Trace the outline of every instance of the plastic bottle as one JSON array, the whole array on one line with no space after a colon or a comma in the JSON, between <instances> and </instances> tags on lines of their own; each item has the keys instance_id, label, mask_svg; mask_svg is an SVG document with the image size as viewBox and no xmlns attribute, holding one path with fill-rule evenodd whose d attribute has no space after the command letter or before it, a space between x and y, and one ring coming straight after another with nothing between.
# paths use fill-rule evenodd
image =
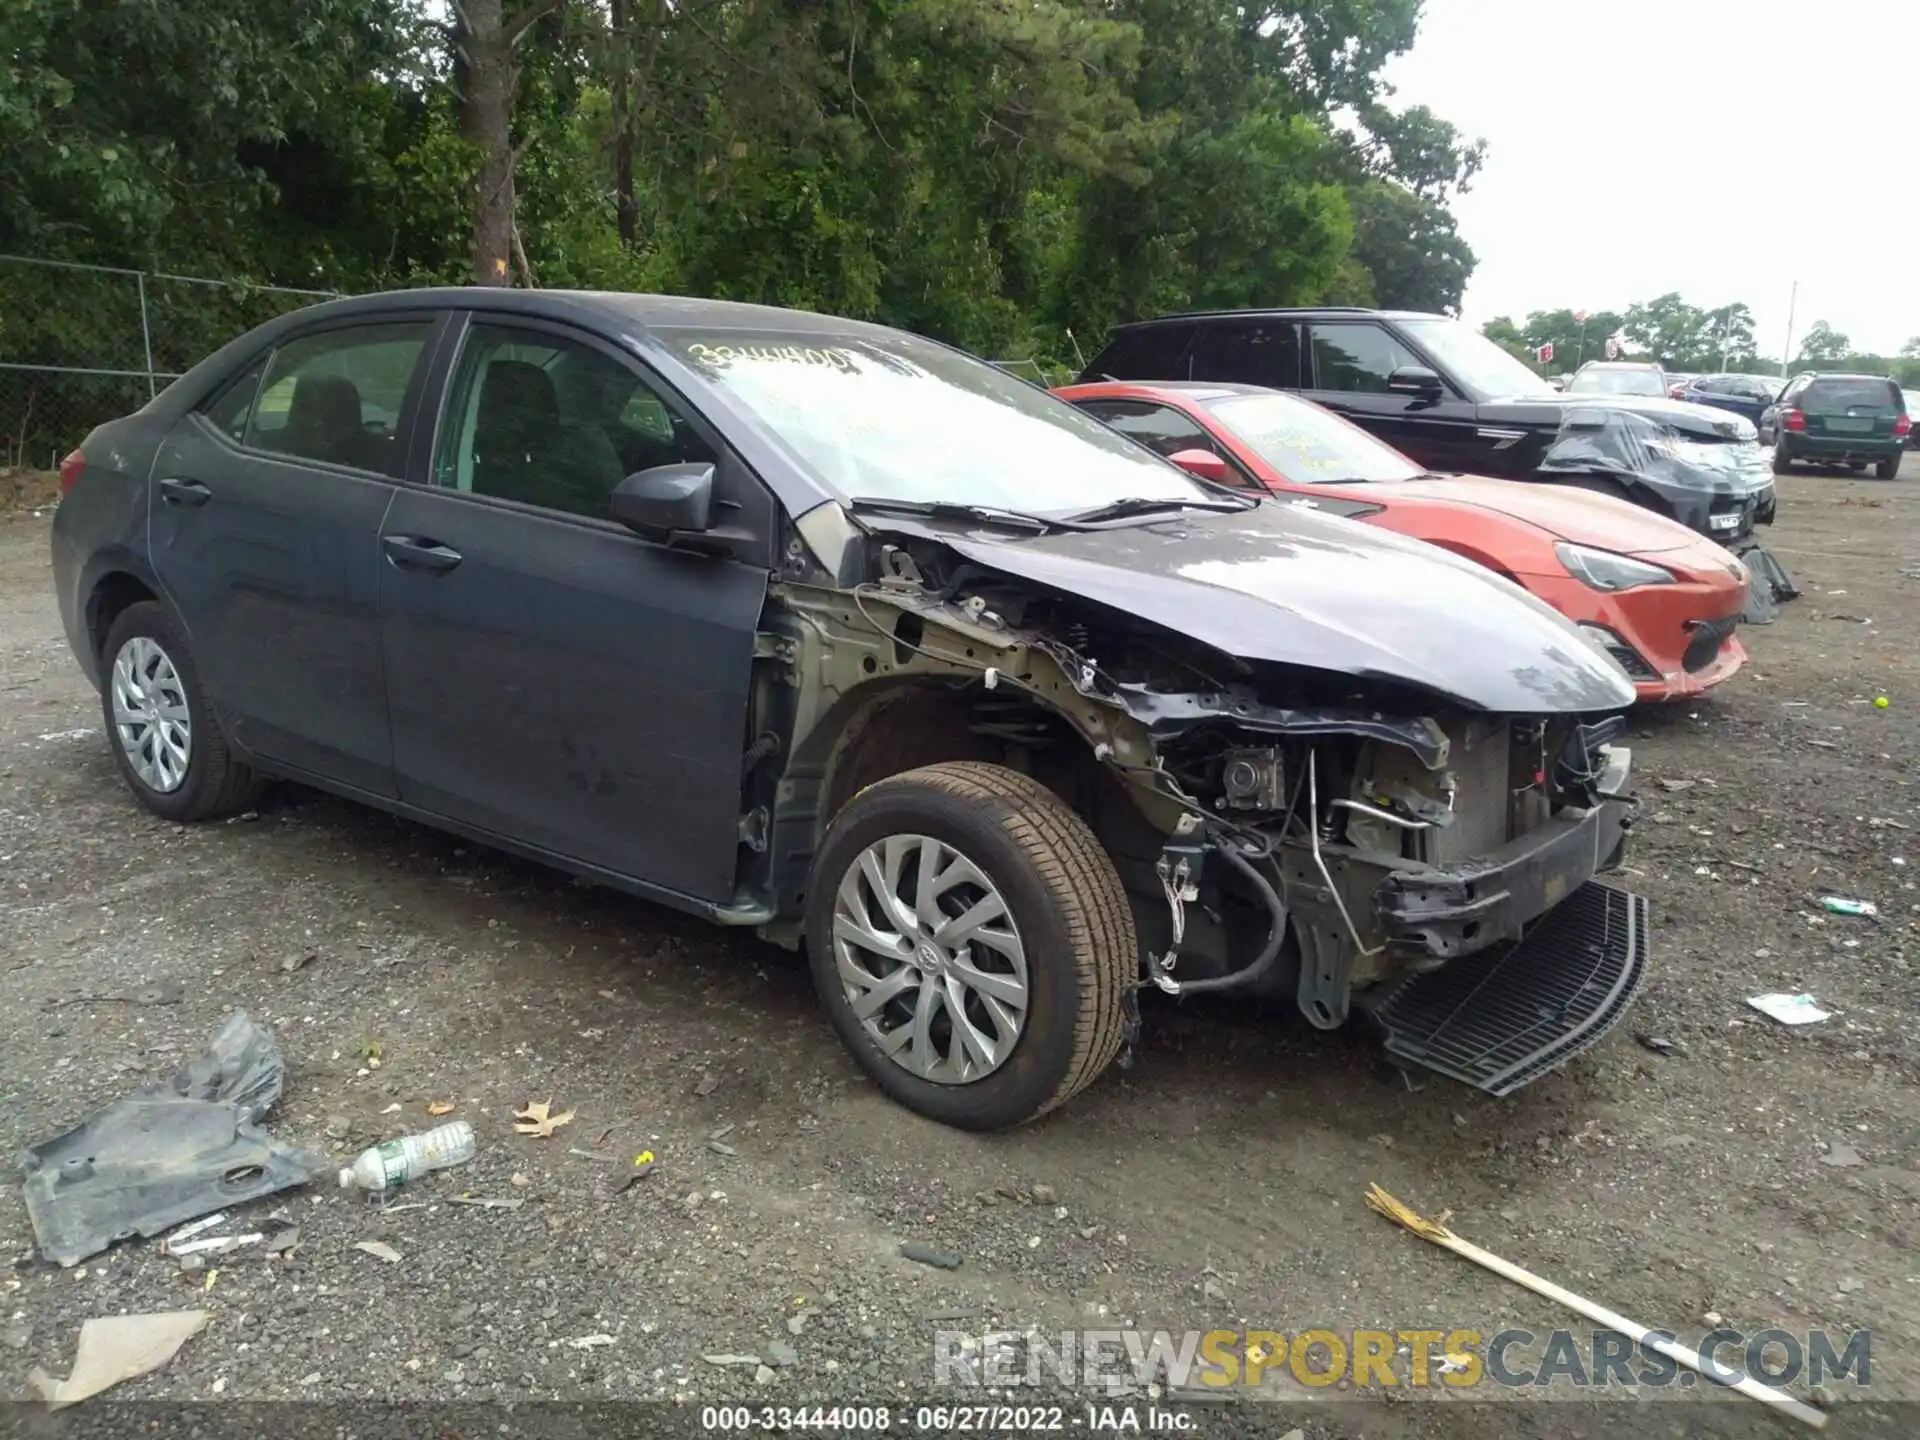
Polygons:
<instances>
[{"instance_id":1,"label":"plastic bottle","mask_svg":"<svg viewBox=\"0 0 1920 1440\"><path fill-rule=\"evenodd\" d=\"M406 1135L369 1148L359 1155L350 1167L339 1171L340 1186L378 1192L406 1183L434 1170L455 1166L473 1158L476 1142L471 1125L464 1121L453 1121L421 1134Z\"/></svg>"}]
</instances>

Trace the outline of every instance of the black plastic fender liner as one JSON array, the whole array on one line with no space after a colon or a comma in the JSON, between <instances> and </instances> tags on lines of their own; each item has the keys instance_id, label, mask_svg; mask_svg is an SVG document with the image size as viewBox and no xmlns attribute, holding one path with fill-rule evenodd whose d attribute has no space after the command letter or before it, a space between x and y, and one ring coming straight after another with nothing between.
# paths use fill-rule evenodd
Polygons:
<instances>
[{"instance_id":1,"label":"black plastic fender liner","mask_svg":"<svg viewBox=\"0 0 1920 1440\"><path fill-rule=\"evenodd\" d=\"M1503 1097L1519 1089L1598 1041L1624 1016L1645 981L1648 956L1648 902L1641 896L1591 880L1533 925L1520 940L1465 956L1402 981L1371 1009L1390 1056Z\"/></svg>"},{"instance_id":2,"label":"black plastic fender liner","mask_svg":"<svg viewBox=\"0 0 1920 1440\"><path fill-rule=\"evenodd\" d=\"M1749 577L1748 599L1740 617L1743 623L1751 625L1770 624L1777 618L1778 604L1799 597L1801 590L1782 562L1762 544L1750 537L1729 547L1747 568Z\"/></svg>"},{"instance_id":3,"label":"black plastic fender liner","mask_svg":"<svg viewBox=\"0 0 1920 1440\"><path fill-rule=\"evenodd\" d=\"M202 1054L172 1077L117 1100L72 1129L21 1153L26 1207L43 1256L68 1268L123 1239L154 1236L184 1221L307 1182L332 1168L326 1156L275 1142L257 1123L279 1096L285 1067L272 1032L235 1011Z\"/></svg>"}]
</instances>

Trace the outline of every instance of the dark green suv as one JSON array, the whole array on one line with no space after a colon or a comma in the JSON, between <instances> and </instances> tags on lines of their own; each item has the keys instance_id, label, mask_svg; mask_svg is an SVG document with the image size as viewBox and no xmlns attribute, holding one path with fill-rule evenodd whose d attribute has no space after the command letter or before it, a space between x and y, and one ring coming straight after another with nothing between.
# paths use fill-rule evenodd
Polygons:
<instances>
[{"instance_id":1,"label":"dark green suv","mask_svg":"<svg viewBox=\"0 0 1920 1440\"><path fill-rule=\"evenodd\" d=\"M1883 376L1807 373L1795 377L1758 421L1761 443L1773 445L1775 473L1786 473L1795 461L1842 464L1856 471L1871 463L1880 479L1896 477L1912 426L1903 394L1893 381Z\"/></svg>"}]
</instances>

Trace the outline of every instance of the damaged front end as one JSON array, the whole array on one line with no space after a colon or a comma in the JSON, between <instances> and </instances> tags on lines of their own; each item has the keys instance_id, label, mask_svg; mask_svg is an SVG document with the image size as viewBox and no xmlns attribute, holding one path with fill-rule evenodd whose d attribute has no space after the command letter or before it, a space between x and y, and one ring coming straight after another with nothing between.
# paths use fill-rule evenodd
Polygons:
<instances>
[{"instance_id":1,"label":"damaged front end","mask_svg":"<svg viewBox=\"0 0 1920 1440\"><path fill-rule=\"evenodd\" d=\"M1801 593L1786 568L1755 536L1756 526L1773 524L1777 504L1771 460L1750 422L1736 414L1681 403L1647 402L1641 406L1574 404L1564 410L1557 433L1537 466L1542 478L1605 482L1618 487L1626 497L1723 544L1740 558L1749 575L1749 600L1741 619L1750 624L1766 624L1776 618L1778 604Z\"/></svg>"},{"instance_id":2,"label":"damaged front end","mask_svg":"<svg viewBox=\"0 0 1920 1440\"><path fill-rule=\"evenodd\" d=\"M902 519L875 523L836 585L782 584L781 690L796 742L773 832L776 890L804 884L808 836L865 780L859 726L829 723L865 706L912 707L930 683L963 718L964 742L1043 781L1087 819L1120 872L1142 947L1138 983L1177 996L1218 993L1288 998L1316 1028L1338 1028L1358 1009L1378 1019L1389 1051L1401 1060L1503 1094L1605 1034L1641 985L1646 957L1645 902L1594 880L1618 864L1633 811L1630 752L1612 743L1632 687L1543 606L1464 562L1385 536L1408 590L1429 600L1399 602L1405 634L1376 616L1363 674L1332 669L1337 644L1360 654L1345 577L1379 590L1383 556L1335 552L1313 527L1343 523L1264 507L1229 531L1198 521L1014 543ZM1450 637L1439 612L1516 626L1512 649L1466 644L1442 686ZM1294 527L1291 549L1224 570L1195 558L1277 526ZM1234 639L1235 605L1267 601L1261 626ZM935 712L896 708L892 724L927 736ZM1301 598L1311 589L1330 601L1319 615ZM1092 563L1124 550L1125 570ZM1205 591L1181 588L1204 570Z\"/></svg>"}]
</instances>

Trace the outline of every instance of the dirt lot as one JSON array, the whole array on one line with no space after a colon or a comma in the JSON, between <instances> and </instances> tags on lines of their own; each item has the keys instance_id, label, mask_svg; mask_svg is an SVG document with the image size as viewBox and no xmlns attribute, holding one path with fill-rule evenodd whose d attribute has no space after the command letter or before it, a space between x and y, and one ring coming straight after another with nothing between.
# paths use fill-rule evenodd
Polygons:
<instances>
[{"instance_id":1,"label":"dirt lot","mask_svg":"<svg viewBox=\"0 0 1920 1440\"><path fill-rule=\"evenodd\" d=\"M14 1148L45 1138L195 1052L233 1006L276 1025L290 1066L275 1133L343 1153L425 1122L428 1102L452 1099L481 1132L481 1154L385 1215L327 1185L282 1197L302 1236L290 1257L243 1255L191 1276L141 1242L64 1273L37 1261L17 1189L0 1199L15 1264L0 1296L0 1366L17 1379L33 1361L64 1375L84 1317L203 1305L214 1319L166 1370L115 1393L137 1398L924 1400L935 1330L1044 1326L1551 1329L1574 1318L1387 1225L1360 1204L1370 1180L1429 1213L1451 1208L1459 1232L1642 1321L1697 1341L1709 1327L1872 1330L1872 1396L1920 1401L1920 1036L1920 465L1898 483L1793 476L1771 537L1807 591L1772 628L1749 632L1752 665L1712 701L1639 717L1634 742L1645 809L1627 877L1654 901L1656 974L1630 1023L1568 1069L1503 1102L1439 1082L1413 1092L1356 1040L1222 1007L1151 1008L1137 1061L1038 1126L995 1138L947 1132L886 1103L843 1056L789 955L325 797L283 789L251 820L181 831L143 816L111 766L96 703L67 652L48 587L45 518L0 520L0 1018L13 1040L0 1137ZM1202 1433L1425 1436L1774 1433L1754 1406L1672 1388L1659 1400L1388 1404L1284 1381L1247 1404L1202 1412ZM1745 1006L1749 994L1804 989L1836 1013L1825 1025L1789 1032ZM1844 1383L1834 1434L1913 1434L1919 1412L1859 1401ZM516 1137L509 1112L547 1098L577 1118L553 1140ZM898 1258L902 1241L925 1240L965 1260L949 1273ZM1876 900L1880 921L1820 914L1824 893ZM610 1182L641 1148L656 1152L656 1172L622 1195ZM185 986L176 1004L86 999L134 995L167 980ZM511 1211L448 1206L462 1191L525 1202ZM392 1266L351 1248L377 1238L404 1257ZM1636 1044L1632 1031L1674 1042L1666 1056Z\"/></svg>"}]
</instances>

